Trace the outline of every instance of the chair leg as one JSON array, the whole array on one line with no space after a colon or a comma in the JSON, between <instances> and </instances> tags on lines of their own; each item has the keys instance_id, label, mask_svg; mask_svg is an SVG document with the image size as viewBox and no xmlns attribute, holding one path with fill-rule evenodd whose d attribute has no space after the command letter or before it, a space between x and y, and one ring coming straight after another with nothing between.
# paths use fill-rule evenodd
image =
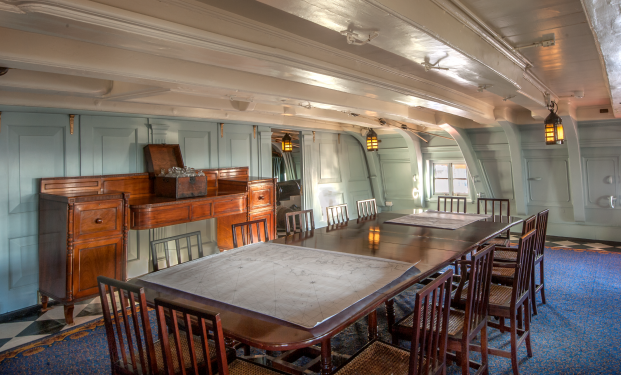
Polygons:
<instances>
[{"instance_id":1,"label":"chair leg","mask_svg":"<svg viewBox=\"0 0 621 375\"><path fill-rule=\"evenodd\" d=\"M517 320L516 312L511 312L510 333L511 357L512 368L514 375L519 375L519 371L517 357L517 350L518 352L517 343Z\"/></svg>"},{"instance_id":2,"label":"chair leg","mask_svg":"<svg viewBox=\"0 0 621 375\"><path fill-rule=\"evenodd\" d=\"M387 318L388 330L391 335L391 343L394 345L398 345L399 340L397 334L393 331L394 327L395 319L394 304L394 300L390 300L386 301L385 306L386 304L386 314Z\"/></svg>"},{"instance_id":3,"label":"chair leg","mask_svg":"<svg viewBox=\"0 0 621 375\"><path fill-rule=\"evenodd\" d=\"M535 271L534 266L532 272L531 276L530 297L532 301L532 307L533 315L537 315L536 296L536 288Z\"/></svg>"},{"instance_id":4,"label":"chair leg","mask_svg":"<svg viewBox=\"0 0 621 375\"><path fill-rule=\"evenodd\" d=\"M468 375L469 373L469 359L470 361L469 352L469 342L464 340L462 343L461 359L462 375Z\"/></svg>"},{"instance_id":5,"label":"chair leg","mask_svg":"<svg viewBox=\"0 0 621 375\"><path fill-rule=\"evenodd\" d=\"M527 351L528 357L533 357L531 341L530 321L530 317L528 313L524 313L525 325L525 330L524 334L526 334L527 335L525 340L526 344ZM524 311L529 312L529 303L530 303L528 299L526 299L525 303L526 307Z\"/></svg>"},{"instance_id":6,"label":"chair leg","mask_svg":"<svg viewBox=\"0 0 621 375\"><path fill-rule=\"evenodd\" d=\"M544 271L544 258L542 258L540 263L540 279L541 291L542 303L546 305L545 290Z\"/></svg>"},{"instance_id":7,"label":"chair leg","mask_svg":"<svg viewBox=\"0 0 621 375\"><path fill-rule=\"evenodd\" d=\"M482 366L485 366L485 370L483 371L482 375L488 375L489 373L488 350L488 338L487 325L488 324L484 325L481 331L481 354L482 360L481 362Z\"/></svg>"}]
</instances>

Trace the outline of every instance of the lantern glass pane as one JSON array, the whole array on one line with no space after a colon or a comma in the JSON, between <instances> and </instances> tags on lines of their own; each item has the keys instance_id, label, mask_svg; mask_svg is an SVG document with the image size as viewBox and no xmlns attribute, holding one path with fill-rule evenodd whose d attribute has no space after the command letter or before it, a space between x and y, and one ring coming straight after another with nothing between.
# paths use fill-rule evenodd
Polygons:
<instances>
[{"instance_id":1,"label":"lantern glass pane","mask_svg":"<svg viewBox=\"0 0 621 375\"><path fill-rule=\"evenodd\" d=\"M557 140L564 140L564 131L563 126L562 124L558 124L556 128L557 128Z\"/></svg>"}]
</instances>

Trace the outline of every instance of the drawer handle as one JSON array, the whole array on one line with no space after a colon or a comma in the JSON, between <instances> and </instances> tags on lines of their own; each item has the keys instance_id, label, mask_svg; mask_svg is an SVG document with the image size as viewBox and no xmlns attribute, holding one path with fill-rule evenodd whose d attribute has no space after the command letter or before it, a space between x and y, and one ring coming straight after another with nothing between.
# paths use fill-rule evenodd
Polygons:
<instances>
[{"instance_id":1,"label":"drawer handle","mask_svg":"<svg viewBox=\"0 0 621 375\"><path fill-rule=\"evenodd\" d=\"M100 218L99 218L95 220L95 223L98 224L102 224L103 222L104 221Z\"/></svg>"},{"instance_id":2,"label":"drawer handle","mask_svg":"<svg viewBox=\"0 0 621 375\"><path fill-rule=\"evenodd\" d=\"M265 197L261 195L261 196L258 197L258 200L264 200L265 198Z\"/></svg>"}]
</instances>

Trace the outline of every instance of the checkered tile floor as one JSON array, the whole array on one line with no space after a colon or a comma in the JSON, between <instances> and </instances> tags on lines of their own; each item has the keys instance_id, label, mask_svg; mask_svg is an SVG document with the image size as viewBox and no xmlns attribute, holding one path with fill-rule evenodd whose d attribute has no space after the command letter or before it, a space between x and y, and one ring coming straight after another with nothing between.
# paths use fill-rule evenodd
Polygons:
<instances>
[{"instance_id":1,"label":"checkered tile floor","mask_svg":"<svg viewBox=\"0 0 621 375\"><path fill-rule=\"evenodd\" d=\"M93 320L102 317L102 310L99 297L79 302L74 306L74 326L69 326L65 323L63 305L53 305L51 310L45 312L41 312L28 316L15 319L5 323L0 324L0 352L8 350L71 328Z\"/></svg>"},{"instance_id":2,"label":"checkered tile floor","mask_svg":"<svg viewBox=\"0 0 621 375\"><path fill-rule=\"evenodd\" d=\"M102 311L99 297L90 300L86 300L76 304L74 310L74 326L67 326L64 320L64 314L62 305L56 305L50 310L44 313L39 312L30 316L15 319L5 323L0 323L0 353L39 339L88 322L101 317ZM621 253L621 243L617 242L596 241L552 236L548 236L546 240L546 247L561 247L575 249L603 250ZM516 243L520 237L516 234L511 234L511 242Z\"/></svg>"}]
</instances>

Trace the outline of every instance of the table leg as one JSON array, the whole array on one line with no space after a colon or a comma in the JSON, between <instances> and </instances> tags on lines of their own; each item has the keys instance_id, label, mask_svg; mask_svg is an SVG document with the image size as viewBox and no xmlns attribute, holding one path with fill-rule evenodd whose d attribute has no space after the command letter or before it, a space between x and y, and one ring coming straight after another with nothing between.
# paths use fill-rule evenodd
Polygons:
<instances>
[{"instance_id":1,"label":"table leg","mask_svg":"<svg viewBox=\"0 0 621 375\"><path fill-rule=\"evenodd\" d=\"M331 348L331 344L330 339L325 339L321 344L321 375L328 375L332 374L332 367Z\"/></svg>"},{"instance_id":2,"label":"table leg","mask_svg":"<svg viewBox=\"0 0 621 375\"><path fill-rule=\"evenodd\" d=\"M388 330L392 337L392 343L394 344L398 344L398 340L396 340L396 337L393 331L393 328L395 323L395 319L394 300L392 299L387 301L386 302L386 312L387 318Z\"/></svg>"},{"instance_id":3,"label":"table leg","mask_svg":"<svg viewBox=\"0 0 621 375\"><path fill-rule=\"evenodd\" d=\"M368 338L370 341L375 339L378 337L377 318L377 310L376 310L372 312L367 316L368 324Z\"/></svg>"}]
</instances>

